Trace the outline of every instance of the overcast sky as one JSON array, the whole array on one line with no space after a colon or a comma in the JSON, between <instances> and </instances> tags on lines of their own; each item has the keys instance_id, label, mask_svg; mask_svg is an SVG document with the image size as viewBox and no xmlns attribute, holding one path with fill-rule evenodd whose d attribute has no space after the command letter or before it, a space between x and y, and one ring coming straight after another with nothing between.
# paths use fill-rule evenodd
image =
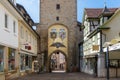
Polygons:
<instances>
[{"instance_id":1,"label":"overcast sky","mask_svg":"<svg viewBox=\"0 0 120 80\"><path fill-rule=\"evenodd\" d=\"M77 0L77 7L78 5L77 9L78 21L82 22L82 20L84 8L103 8L104 6L105 1L108 8L116 7L114 8L119 7L120 7L120 0ZM18 3L24 6L27 11L30 15L31 17L34 21L35 22L39 22L39 0L16 0L17 2Z\"/></svg>"}]
</instances>

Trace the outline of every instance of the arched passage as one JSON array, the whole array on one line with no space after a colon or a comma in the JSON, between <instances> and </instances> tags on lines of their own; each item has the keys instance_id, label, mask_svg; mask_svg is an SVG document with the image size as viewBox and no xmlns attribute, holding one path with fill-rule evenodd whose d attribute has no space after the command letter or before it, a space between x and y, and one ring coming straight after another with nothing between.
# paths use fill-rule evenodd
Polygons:
<instances>
[{"instance_id":1,"label":"arched passage","mask_svg":"<svg viewBox=\"0 0 120 80\"><path fill-rule=\"evenodd\" d=\"M58 24L53 24L55 25L51 25L48 29L48 57L47 70L50 71L54 71L61 72L59 71L66 72L67 61L68 51L68 30L66 26Z\"/></svg>"},{"instance_id":2,"label":"arched passage","mask_svg":"<svg viewBox=\"0 0 120 80\"><path fill-rule=\"evenodd\" d=\"M52 72L66 72L67 66L67 57L65 53L61 51L57 50L58 51L55 51L52 53L51 54L49 57L49 71Z\"/></svg>"}]
</instances>

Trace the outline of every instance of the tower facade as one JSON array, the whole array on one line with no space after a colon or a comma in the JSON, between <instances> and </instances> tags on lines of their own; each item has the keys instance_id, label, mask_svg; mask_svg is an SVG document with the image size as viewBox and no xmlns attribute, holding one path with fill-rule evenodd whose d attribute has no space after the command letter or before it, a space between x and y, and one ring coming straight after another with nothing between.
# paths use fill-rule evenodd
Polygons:
<instances>
[{"instance_id":1,"label":"tower facade","mask_svg":"<svg viewBox=\"0 0 120 80\"><path fill-rule=\"evenodd\" d=\"M41 38L40 40L41 44L41 54L44 54L44 64L47 68L47 70L50 70L51 68L51 62L50 56L54 53L60 54L59 53L59 52L63 53L65 55L66 63L66 71L70 69L74 63L74 58L73 58L77 51L76 52L76 47L77 43L76 38L77 20L77 0L53 0L55 1L47 0L40 0L40 23L37 28L37 31Z\"/></svg>"}]
</instances>

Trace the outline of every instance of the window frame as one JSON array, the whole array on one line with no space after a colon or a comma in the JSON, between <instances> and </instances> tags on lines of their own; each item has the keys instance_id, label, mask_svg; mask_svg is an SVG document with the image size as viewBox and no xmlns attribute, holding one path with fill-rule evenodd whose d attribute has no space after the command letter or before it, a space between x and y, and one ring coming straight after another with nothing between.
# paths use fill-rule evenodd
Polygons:
<instances>
[{"instance_id":1,"label":"window frame","mask_svg":"<svg viewBox=\"0 0 120 80\"><path fill-rule=\"evenodd\" d=\"M4 48L0 46L0 55L2 52L2 56L3 56L1 61L1 57L0 59L0 72L4 72ZM2 61L2 65L1 63Z\"/></svg>"},{"instance_id":2,"label":"window frame","mask_svg":"<svg viewBox=\"0 0 120 80\"><path fill-rule=\"evenodd\" d=\"M8 14L5 13L4 18L4 24L5 28L8 28Z\"/></svg>"},{"instance_id":3,"label":"window frame","mask_svg":"<svg viewBox=\"0 0 120 80\"><path fill-rule=\"evenodd\" d=\"M56 4L56 9L59 10L60 8L60 4Z\"/></svg>"},{"instance_id":4,"label":"window frame","mask_svg":"<svg viewBox=\"0 0 120 80\"><path fill-rule=\"evenodd\" d=\"M16 64L15 63L16 59L15 61L15 56L16 50L11 48L9 48L8 59L8 70L10 71L15 70L15 66ZM14 61L14 65L13 63ZM13 56L13 54L14 54L14 55Z\"/></svg>"},{"instance_id":5,"label":"window frame","mask_svg":"<svg viewBox=\"0 0 120 80\"><path fill-rule=\"evenodd\" d=\"M16 33L16 21L13 21L13 32Z\"/></svg>"},{"instance_id":6,"label":"window frame","mask_svg":"<svg viewBox=\"0 0 120 80\"><path fill-rule=\"evenodd\" d=\"M59 21L60 20L58 15L56 18L56 21Z\"/></svg>"}]
</instances>

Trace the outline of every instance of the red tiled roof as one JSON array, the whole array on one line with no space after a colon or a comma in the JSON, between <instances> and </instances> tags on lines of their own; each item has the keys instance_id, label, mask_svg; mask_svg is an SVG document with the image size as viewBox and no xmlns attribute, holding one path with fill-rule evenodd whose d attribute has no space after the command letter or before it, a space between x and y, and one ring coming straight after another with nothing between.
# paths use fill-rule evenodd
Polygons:
<instances>
[{"instance_id":1,"label":"red tiled roof","mask_svg":"<svg viewBox=\"0 0 120 80\"><path fill-rule=\"evenodd\" d=\"M85 8L85 13L86 13L88 18L98 18L102 13L104 8ZM111 12L109 13L113 13L119 8L109 8L107 9Z\"/></svg>"}]
</instances>

